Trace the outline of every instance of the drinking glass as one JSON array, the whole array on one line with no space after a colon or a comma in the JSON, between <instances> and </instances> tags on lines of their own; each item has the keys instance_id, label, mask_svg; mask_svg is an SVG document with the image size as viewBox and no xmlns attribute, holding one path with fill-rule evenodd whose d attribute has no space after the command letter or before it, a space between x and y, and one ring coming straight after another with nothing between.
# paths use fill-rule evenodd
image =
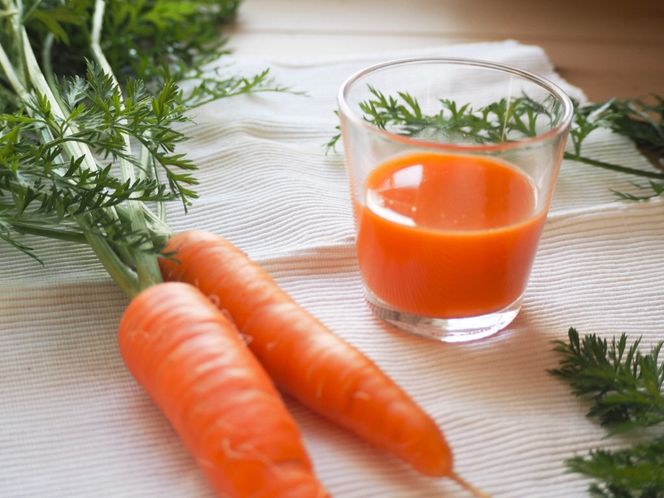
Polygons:
<instances>
[{"instance_id":1,"label":"drinking glass","mask_svg":"<svg viewBox=\"0 0 664 498\"><path fill-rule=\"evenodd\" d=\"M345 160L357 231L357 256L367 302L377 316L404 330L447 342L462 342L487 337L506 327L518 315L556 181L573 112L572 101L558 86L534 74L504 65L468 59L429 58L392 61L372 66L353 75L341 86L338 101Z\"/></svg>"}]
</instances>

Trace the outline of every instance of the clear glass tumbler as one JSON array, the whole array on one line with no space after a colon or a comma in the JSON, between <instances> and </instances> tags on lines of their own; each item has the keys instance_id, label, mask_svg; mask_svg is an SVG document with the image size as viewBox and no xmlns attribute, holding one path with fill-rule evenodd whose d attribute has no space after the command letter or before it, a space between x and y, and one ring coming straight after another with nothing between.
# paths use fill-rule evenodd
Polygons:
<instances>
[{"instance_id":1,"label":"clear glass tumbler","mask_svg":"<svg viewBox=\"0 0 664 498\"><path fill-rule=\"evenodd\" d=\"M559 87L533 74L503 65L464 59L430 58L401 60L372 66L353 75L341 87L338 98L345 159L357 229L357 254L367 302L379 317L402 329L446 342L461 342L490 336L508 325L518 314L554 189L573 112L572 101Z\"/></svg>"}]
</instances>

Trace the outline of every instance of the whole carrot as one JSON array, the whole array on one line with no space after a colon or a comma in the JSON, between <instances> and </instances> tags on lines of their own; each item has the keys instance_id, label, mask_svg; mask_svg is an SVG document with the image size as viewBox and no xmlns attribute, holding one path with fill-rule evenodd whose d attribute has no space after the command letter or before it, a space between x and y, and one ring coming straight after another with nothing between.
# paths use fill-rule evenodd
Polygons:
<instances>
[{"instance_id":1,"label":"whole carrot","mask_svg":"<svg viewBox=\"0 0 664 498\"><path fill-rule=\"evenodd\" d=\"M160 265L165 279L183 281L195 285L216 304L229 312L239 329L247 338L249 346L279 387L326 417L350 430L371 443L395 455L425 475L457 477L453 474L452 452L437 425L412 399L365 356L333 333L288 296L262 268L238 249L217 235L201 231L190 231L173 235L164 251L174 257L160 259Z\"/></svg>"},{"instance_id":2,"label":"whole carrot","mask_svg":"<svg viewBox=\"0 0 664 498\"><path fill-rule=\"evenodd\" d=\"M119 344L122 355L129 370L166 416L217 492L223 497L256 498L314 498L328 496L313 474L311 463L302 443L298 429L265 371L247 348L233 323L221 312L195 287L182 283L162 283L148 288L133 299L124 313L119 329Z\"/></svg>"}]
</instances>

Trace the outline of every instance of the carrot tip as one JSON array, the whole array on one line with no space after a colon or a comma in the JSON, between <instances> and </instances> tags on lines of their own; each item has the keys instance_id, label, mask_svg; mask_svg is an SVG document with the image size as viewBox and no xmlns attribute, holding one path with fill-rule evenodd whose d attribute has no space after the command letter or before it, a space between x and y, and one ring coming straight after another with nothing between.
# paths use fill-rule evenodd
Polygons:
<instances>
[{"instance_id":1,"label":"carrot tip","mask_svg":"<svg viewBox=\"0 0 664 498\"><path fill-rule=\"evenodd\" d=\"M461 487L465 489L475 497L478 498L490 498L492 496L480 490L472 485L457 474L453 473L448 477L451 479L461 486Z\"/></svg>"}]
</instances>

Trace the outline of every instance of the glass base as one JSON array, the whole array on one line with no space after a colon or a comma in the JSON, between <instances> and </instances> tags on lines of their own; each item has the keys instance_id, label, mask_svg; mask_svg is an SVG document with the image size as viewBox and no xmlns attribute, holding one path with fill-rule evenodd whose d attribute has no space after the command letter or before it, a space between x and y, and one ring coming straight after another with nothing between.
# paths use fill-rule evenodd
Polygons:
<instances>
[{"instance_id":1,"label":"glass base","mask_svg":"<svg viewBox=\"0 0 664 498\"><path fill-rule=\"evenodd\" d=\"M521 297L505 308L498 311L478 316L459 318L439 318L423 316L397 310L375 296L369 290L365 288L365 297L370 307L376 316L402 330L418 335L448 343L468 342L489 337L497 333L509 325L517 315L521 307Z\"/></svg>"}]
</instances>

